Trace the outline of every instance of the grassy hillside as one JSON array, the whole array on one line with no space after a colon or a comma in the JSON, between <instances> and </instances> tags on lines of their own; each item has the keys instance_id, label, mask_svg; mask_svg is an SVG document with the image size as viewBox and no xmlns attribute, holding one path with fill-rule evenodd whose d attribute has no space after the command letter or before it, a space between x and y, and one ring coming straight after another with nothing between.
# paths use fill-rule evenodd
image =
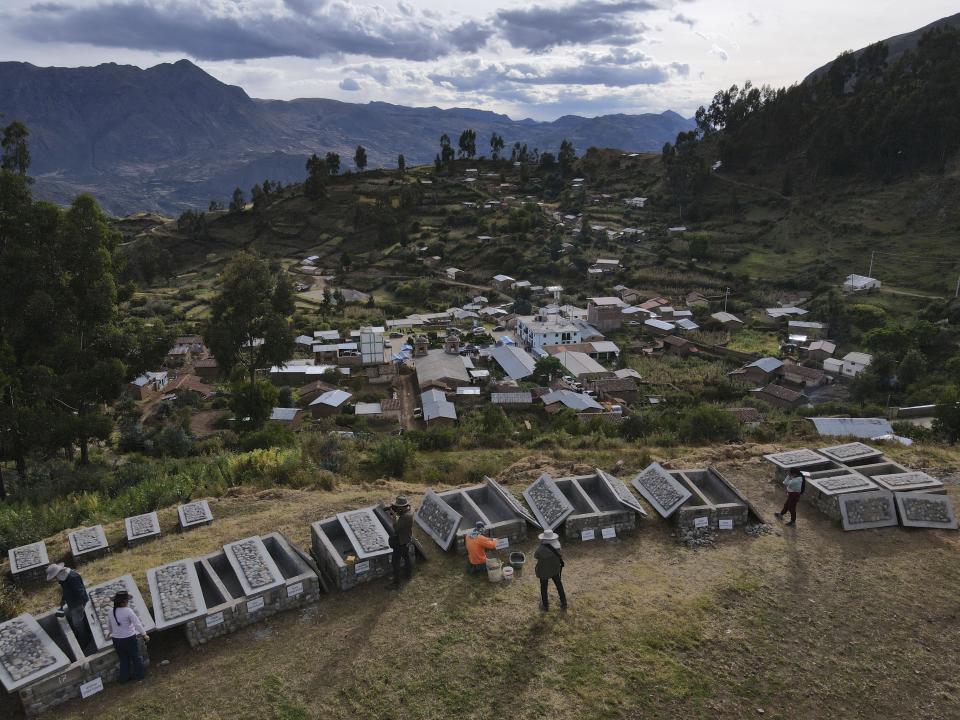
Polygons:
<instances>
[{"instance_id":1,"label":"grassy hillside","mask_svg":"<svg viewBox=\"0 0 960 720\"><path fill-rule=\"evenodd\" d=\"M125 690L114 686L88 700L73 702L55 711L64 720L83 717L208 720L219 718L441 718L471 714L523 718L728 717L814 718L953 717L960 690L948 669L960 659L953 638L958 630L951 592L957 581L958 534L890 528L847 533L803 503L798 526L794 531L776 525L773 534L752 538L738 531L722 537L714 547L686 550L671 537L671 526L654 515L642 521L638 532L613 542L567 544L564 577L571 603L569 612L538 613L536 580L530 568L511 586L495 586L464 574L461 558L442 554L428 541L430 560L398 594L378 584L322 599L317 606L275 617L195 650L177 632L158 635L151 645L152 668L148 680ZM143 586L143 568L212 549L234 538L281 529L303 548L309 544L308 523L341 509L376 502L403 490L416 502L424 487L402 483L377 483L329 492L282 489L234 495L211 503L217 522L188 534L174 534L84 566L86 577L96 582L130 571ZM679 468L715 463L770 519L783 497L758 455L772 447L732 446L695 450L678 449L668 456ZM589 451L577 457L563 453L525 457L498 472L515 494L540 472L574 472L585 463L610 467L615 456ZM891 448L897 459L953 479L959 466L954 454ZM624 478L646 461L638 452L617 452ZM54 598L50 588L29 598L29 610L43 610ZM49 543L55 552L66 547L62 534ZM876 693L877 686L898 687L897 693ZM106 528L109 536L122 534L116 522ZM947 487L955 502L960 498L955 483Z\"/></svg>"}]
</instances>

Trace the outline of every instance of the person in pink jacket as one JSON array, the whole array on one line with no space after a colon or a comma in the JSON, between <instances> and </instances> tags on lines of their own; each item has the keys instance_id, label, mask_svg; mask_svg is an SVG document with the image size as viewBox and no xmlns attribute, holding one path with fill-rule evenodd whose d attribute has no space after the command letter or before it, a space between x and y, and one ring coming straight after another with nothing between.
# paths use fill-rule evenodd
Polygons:
<instances>
[{"instance_id":1,"label":"person in pink jacket","mask_svg":"<svg viewBox=\"0 0 960 720\"><path fill-rule=\"evenodd\" d=\"M139 648L138 638L142 636L145 641L149 641L149 637L139 618L133 610L128 607L131 595L123 590L114 595L113 602L114 606L109 616L109 623L112 640L120 661L118 683L124 683L129 680L132 667L134 677L137 681L144 679L144 667Z\"/></svg>"}]
</instances>

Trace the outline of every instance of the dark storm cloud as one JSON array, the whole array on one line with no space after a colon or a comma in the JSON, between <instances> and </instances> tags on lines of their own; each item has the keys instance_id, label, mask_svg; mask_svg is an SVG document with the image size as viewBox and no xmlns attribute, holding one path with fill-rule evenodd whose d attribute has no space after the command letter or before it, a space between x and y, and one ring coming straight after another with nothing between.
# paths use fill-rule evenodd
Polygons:
<instances>
[{"instance_id":1,"label":"dark storm cloud","mask_svg":"<svg viewBox=\"0 0 960 720\"><path fill-rule=\"evenodd\" d=\"M312 58L340 54L354 54L419 61L433 60L459 51L474 52L485 43L493 32L473 20L453 27L430 19L406 6L393 13L382 8L361 6L342 1L311 3L304 0L285 0L286 13L271 13L239 3L227 6L176 0L132 0L128 2L107 2L83 7L44 3L34 6L33 11L17 21L21 34L39 42L72 42L99 46L185 53L202 60L249 59L288 56Z\"/></svg>"},{"instance_id":2,"label":"dark storm cloud","mask_svg":"<svg viewBox=\"0 0 960 720\"><path fill-rule=\"evenodd\" d=\"M339 87L341 90L348 91L352 92L361 90L361 86L355 79L351 78L345 78L339 83Z\"/></svg>"},{"instance_id":3,"label":"dark storm cloud","mask_svg":"<svg viewBox=\"0 0 960 720\"><path fill-rule=\"evenodd\" d=\"M660 4L647 0L580 0L563 6L549 6L535 5L522 9L497 11L496 16L500 23L500 34L513 46L535 52L543 52L559 45L584 45L598 43L613 45L630 45L640 40L641 33L647 29L645 25L625 18L626 14L662 9Z\"/></svg>"}]
</instances>

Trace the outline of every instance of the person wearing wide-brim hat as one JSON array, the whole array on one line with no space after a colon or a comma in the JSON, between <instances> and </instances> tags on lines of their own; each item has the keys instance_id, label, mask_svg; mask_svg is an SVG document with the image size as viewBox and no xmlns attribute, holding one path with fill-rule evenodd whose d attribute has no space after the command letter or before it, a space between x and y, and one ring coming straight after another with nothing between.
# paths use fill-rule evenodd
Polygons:
<instances>
[{"instance_id":1,"label":"person wearing wide-brim hat","mask_svg":"<svg viewBox=\"0 0 960 720\"><path fill-rule=\"evenodd\" d=\"M118 683L126 683L130 678L131 669L135 680L142 680L145 674L143 661L140 654L138 638L142 637L145 641L149 641L149 637L139 618L133 610L128 607L132 596L127 591L118 591L113 598L113 609L109 616L109 627L112 641L120 662L119 666Z\"/></svg>"},{"instance_id":2,"label":"person wearing wide-brim hat","mask_svg":"<svg viewBox=\"0 0 960 720\"><path fill-rule=\"evenodd\" d=\"M548 582L552 579L557 589L561 609L566 610L567 602L561 578L562 569L565 565L560 549L559 536L550 530L546 530L538 536L540 544L534 555L537 561L535 572L540 581L540 592L541 596L540 609L543 613L549 609L548 590Z\"/></svg>"},{"instance_id":3,"label":"person wearing wide-brim hat","mask_svg":"<svg viewBox=\"0 0 960 720\"><path fill-rule=\"evenodd\" d=\"M79 644L83 648L91 641L92 637L86 619L84 609L89 598L82 578L79 573L59 563L51 563L46 570L46 578L49 583L56 580L60 583L61 591L61 597L59 608L64 611L67 620L70 625Z\"/></svg>"},{"instance_id":4,"label":"person wearing wide-brim hat","mask_svg":"<svg viewBox=\"0 0 960 720\"><path fill-rule=\"evenodd\" d=\"M410 545L412 537L413 518L409 501L405 495L397 495L391 507L395 517L393 531L390 535L390 546L393 550L392 558L393 578L391 588L399 588L401 579L401 564L403 565L405 578L409 580L412 576L412 564L410 554Z\"/></svg>"}]
</instances>

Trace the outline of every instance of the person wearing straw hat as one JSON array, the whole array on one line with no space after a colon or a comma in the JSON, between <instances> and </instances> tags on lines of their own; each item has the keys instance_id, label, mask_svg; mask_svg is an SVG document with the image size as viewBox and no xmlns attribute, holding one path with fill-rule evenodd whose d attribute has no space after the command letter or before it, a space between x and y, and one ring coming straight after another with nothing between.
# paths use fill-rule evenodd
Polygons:
<instances>
[{"instance_id":1,"label":"person wearing straw hat","mask_svg":"<svg viewBox=\"0 0 960 720\"><path fill-rule=\"evenodd\" d=\"M61 588L61 597L59 608L65 615L81 648L85 647L92 639L85 615L84 609L89 597L82 578L79 573L59 563L51 563L46 570L46 578L49 583L56 579L59 583Z\"/></svg>"},{"instance_id":2,"label":"person wearing straw hat","mask_svg":"<svg viewBox=\"0 0 960 720\"><path fill-rule=\"evenodd\" d=\"M108 617L111 636L114 647L120 660L118 682L125 683L130 679L131 668L136 681L144 679L144 665L140 653L138 638L142 637L145 641L149 641L149 637L144 627L134 611L128 607L131 596L127 591L118 591L113 598L113 609Z\"/></svg>"},{"instance_id":3,"label":"person wearing straw hat","mask_svg":"<svg viewBox=\"0 0 960 720\"><path fill-rule=\"evenodd\" d=\"M395 589L400 588L401 578L401 564L403 565L405 577L408 581L412 576L412 565L409 550L409 546L412 539L413 517L408 499L403 495L398 495L390 508L395 517L393 532L390 535L390 545L393 550L392 557L393 579L391 587Z\"/></svg>"},{"instance_id":4,"label":"person wearing straw hat","mask_svg":"<svg viewBox=\"0 0 960 720\"><path fill-rule=\"evenodd\" d=\"M535 570L536 575L540 581L540 589L541 597L540 608L541 612L545 612L549 609L548 590L548 581L552 579L557 589L561 610L567 609L567 602L561 578L562 569L565 565L560 549L559 536L550 530L546 530L538 536L540 544L534 555L537 562Z\"/></svg>"},{"instance_id":5,"label":"person wearing straw hat","mask_svg":"<svg viewBox=\"0 0 960 720\"><path fill-rule=\"evenodd\" d=\"M485 525L482 521L477 521L474 528L469 532L465 538L465 547L468 559L468 568L470 573L486 572L487 555L485 551L497 548L497 541L484 535Z\"/></svg>"}]
</instances>

